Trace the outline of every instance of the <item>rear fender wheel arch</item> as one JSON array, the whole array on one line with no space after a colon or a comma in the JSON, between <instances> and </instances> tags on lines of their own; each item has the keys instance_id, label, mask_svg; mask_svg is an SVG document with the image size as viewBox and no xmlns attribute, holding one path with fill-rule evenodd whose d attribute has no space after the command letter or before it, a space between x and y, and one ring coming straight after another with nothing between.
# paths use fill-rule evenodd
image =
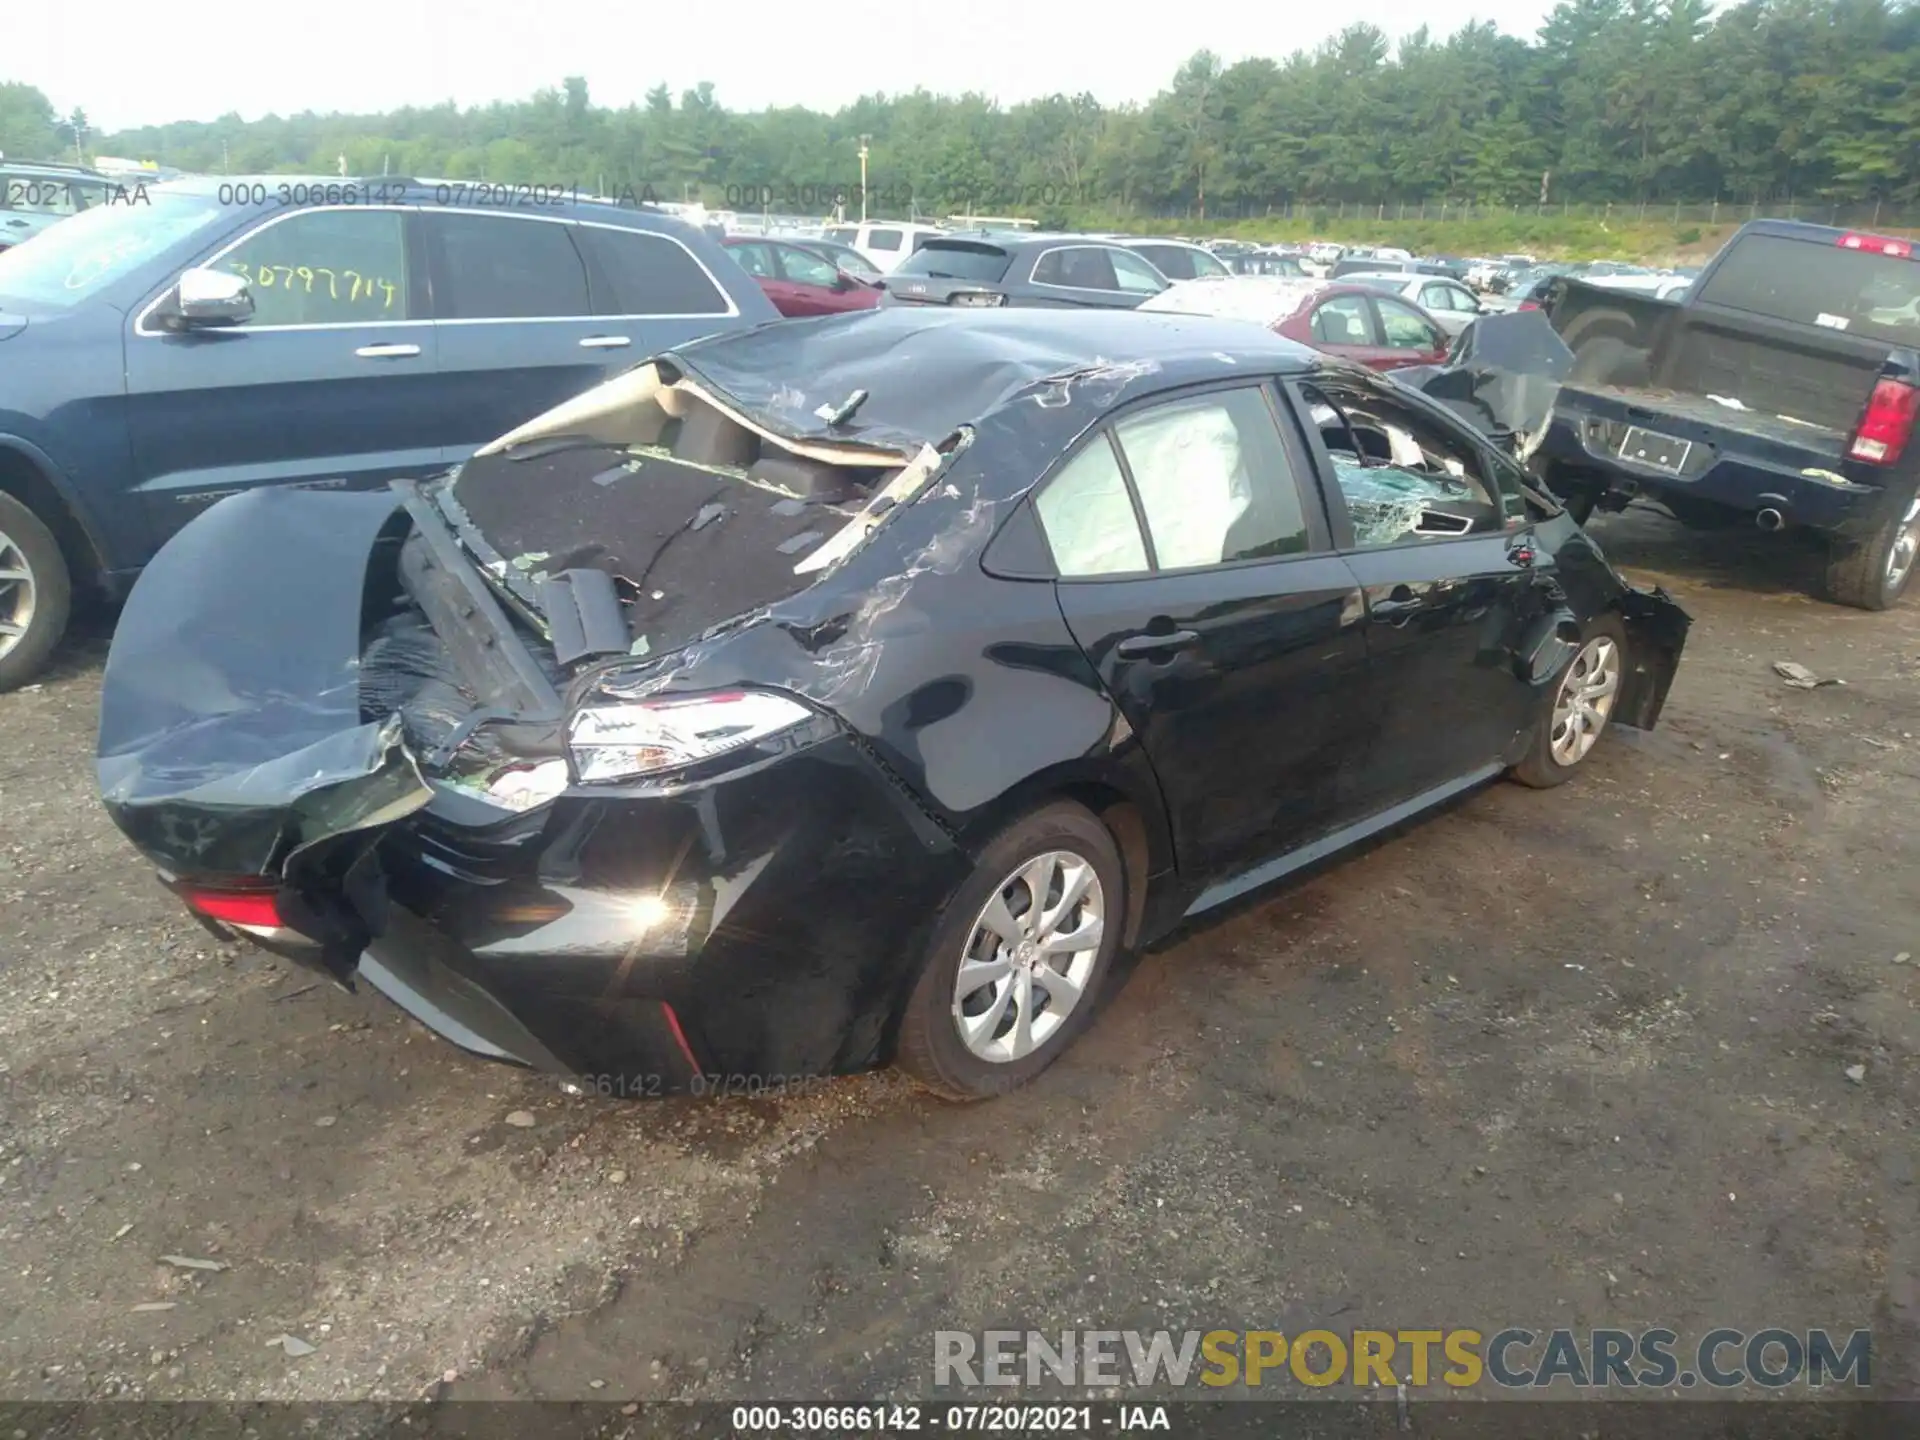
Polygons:
<instances>
[{"instance_id":1,"label":"rear fender wheel arch","mask_svg":"<svg viewBox=\"0 0 1920 1440\"><path fill-rule=\"evenodd\" d=\"M1002 1095L1029 1083L1070 1047L1093 1019L1125 939L1126 919L1135 906L1120 839L1101 817L1076 800L1056 798L1006 825L982 847L973 869L942 910L903 1011L894 1061L923 1087L944 1099L970 1101ZM1086 938L1097 925L1098 940L1079 949L1046 955L1047 946ZM1055 968L1058 988L1047 983L1046 966Z\"/></svg>"}]
</instances>

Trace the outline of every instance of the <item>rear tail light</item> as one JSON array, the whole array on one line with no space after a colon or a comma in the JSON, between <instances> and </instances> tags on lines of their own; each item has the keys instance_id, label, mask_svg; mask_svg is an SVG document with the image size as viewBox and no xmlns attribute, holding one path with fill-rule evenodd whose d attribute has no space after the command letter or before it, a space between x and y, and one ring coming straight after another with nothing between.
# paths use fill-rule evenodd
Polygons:
<instances>
[{"instance_id":1,"label":"rear tail light","mask_svg":"<svg viewBox=\"0 0 1920 1440\"><path fill-rule=\"evenodd\" d=\"M589 782L636 778L680 768L758 744L812 719L813 711L795 701L764 691L734 691L619 702L610 697L581 709L574 715L568 739L580 781Z\"/></svg>"},{"instance_id":2,"label":"rear tail light","mask_svg":"<svg viewBox=\"0 0 1920 1440\"><path fill-rule=\"evenodd\" d=\"M203 916L247 929L270 930L285 928L278 909L277 892L274 888L215 890L186 885L178 887L178 892L190 909Z\"/></svg>"},{"instance_id":3,"label":"rear tail light","mask_svg":"<svg viewBox=\"0 0 1920 1440\"><path fill-rule=\"evenodd\" d=\"M1517 309L1525 311L1536 311L1541 308L1537 302L1527 300L1518 303Z\"/></svg>"},{"instance_id":4,"label":"rear tail light","mask_svg":"<svg viewBox=\"0 0 1920 1440\"><path fill-rule=\"evenodd\" d=\"M1849 233L1842 236L1837 243L1840 248L1881 254L1896 258L1912 258L1913 250L1912 242L1896 238L1856 233Z\"/></svg>"},{"instance_id":5,"label":"rear tail light","mask_svg":"<svg viewBox=\"0 0 1920 1440\"><path fill-rule=\"evenodd\" d=\"M1881 465L1892 465L1898 461L1912 433L1916 417L1920 412L1920 389L1898 380L1882 379L1875 386L1848 451L1849 458Z\"/></svg>"}]
</instances>

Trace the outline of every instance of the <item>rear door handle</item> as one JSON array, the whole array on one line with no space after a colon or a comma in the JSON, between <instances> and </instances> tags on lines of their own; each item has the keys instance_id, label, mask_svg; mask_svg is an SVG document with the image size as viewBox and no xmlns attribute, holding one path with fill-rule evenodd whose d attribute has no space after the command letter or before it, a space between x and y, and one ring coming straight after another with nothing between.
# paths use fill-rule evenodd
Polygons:
<instances>
[{"instance_id":1,"label":"rear door handle","mask_svg":"<svg viewBox=\"0 0 1920 1440\"><path fill-rule=\"evenodd\" d=\"M599 349L608 348L624 348L631 344L630 337L619 335L604 335L585 337L578 342L581 348Z\"/></svg>"},{"instance_id":2,"label":"rear door handle","mask_svg":"<svg viewBox=\"0 0 1920 1440\"><path fill-rule=\"evenodd\" d=\"M1166 633L1146 633L1133 635L1119 642L1115 651L1121 658L1134 658L1169 653L1196 645L1200 640L1199 634L1188 629Z\"/></svg>"},{"instance_id":3,"label":"rear door handle","mask_svg":"<svg viewBox=\"0 0 1920 1440\"><path fill-rule=\"evenodd\" d=\"M377 344L359 347L354 353L358 358L401 358L416 357L421 354L421 347L413 344Z\"/></svg>"}]
</instances>

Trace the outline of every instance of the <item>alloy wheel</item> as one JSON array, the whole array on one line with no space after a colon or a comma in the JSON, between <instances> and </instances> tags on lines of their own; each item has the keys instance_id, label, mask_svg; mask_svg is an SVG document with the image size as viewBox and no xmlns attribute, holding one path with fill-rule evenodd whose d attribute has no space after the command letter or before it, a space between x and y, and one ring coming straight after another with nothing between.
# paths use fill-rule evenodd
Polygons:
<instances>
[{"instance_id":1,"label":"alloy wheel","mask_svg":"<svg viewBox=\"0 0 1920 1440\"><path fill-rule=\"evenodd\" d=\"M33 621L37 600L37 589L34 575L20 546L6 532L0 532L0 657L7 655L22 641Z\"/></svg>"},{"instance_id":2,"label":"alloy wheel","mask_svg":"<svg viewBox=\"0 0 1920 1440\"><path fill-rule=\"evenodd\" d=\"M1106 911L1104 891L1092 862L1070 851L1054 849L1027 861L1001 882L976 918L958 968L951 1011L956 1031L970 1053L989 1062L1006 1063L1022 1059L1044 1045L1060 1030L1080 1001L1101 949Z\"/></svg>"},{"instance_id":3,"label":"alloy wheel","mask_svg":"<svg viewBox=\"0 0 1920 1440\"><path fill-rule=\"evenodd\" d=\"M1609 636L1599 634L1587 642L1578 653L1563 678L1554 704L1550 748L1555 762L1569 768L1584 759L1598 739L1611 714L1619 687L1621 666L1619 645Z\"/></svg>"}]
</instances>

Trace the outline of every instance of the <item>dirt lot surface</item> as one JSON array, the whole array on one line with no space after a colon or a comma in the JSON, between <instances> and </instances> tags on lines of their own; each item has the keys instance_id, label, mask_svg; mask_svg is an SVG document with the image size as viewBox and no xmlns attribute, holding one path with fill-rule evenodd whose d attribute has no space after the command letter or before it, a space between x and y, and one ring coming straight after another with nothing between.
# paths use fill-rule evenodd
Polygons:
<instances>
[{"instance_id":1,"label":"dirt lot surface","mask_svg":"<svg viewBox=\"0 0 1920 1440\"><path fill-rule=\"evenodd\" d=\"M1638 510L1595 527L1617 562L1669 585L1698 621L1664 725L1651 735L1616 732L1575 782L1551 793L1504 785L1146 955L1080 1047L1028 1092L972 1109L933 1103L890 1074L835 1082L800 1098L627 1104L566 1097L551 1082L461 1056L372 995L347 996L248 949L218 947L156 885L98 808L90 765L103 627L41 686L0 700L0 1397L887 1397L925 1390L936 1329L1501 1326L1874 1327L1876 1390L1913 1384L1920 1313L1920 1064L1920 602L1880 617L1814 603L1808 566L1755 534L1699 536ZM1770 668L1789 658L1846 684L1796 691Z\"/></svg>"}]
</instances>

